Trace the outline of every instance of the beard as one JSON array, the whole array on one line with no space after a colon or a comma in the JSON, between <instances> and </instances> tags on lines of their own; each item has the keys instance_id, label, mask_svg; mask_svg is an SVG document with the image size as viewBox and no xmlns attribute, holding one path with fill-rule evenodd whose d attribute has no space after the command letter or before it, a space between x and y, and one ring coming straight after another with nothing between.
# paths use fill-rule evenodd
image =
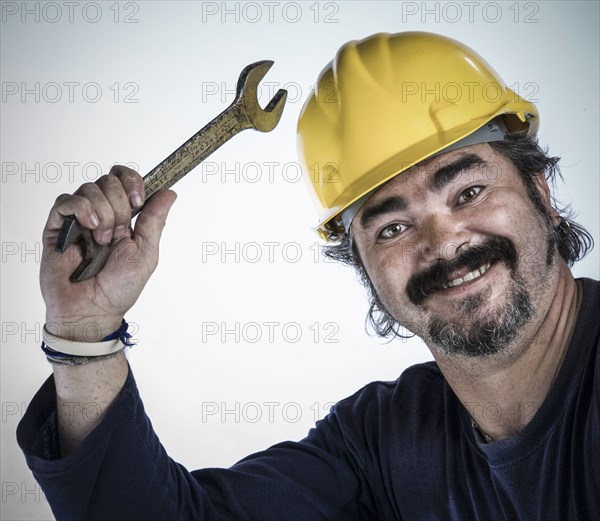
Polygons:
<instances>
[{"instance_id":1,"label":"beard","mask_svg":"<svg viewBox=\"0 0 600 521\"><path fill-rule=\"evenodd\" d=\"M433 266L411 277L407 286L407 294L411 302L427 312L427 299L433 292L441 290L455 271L466 268L471 271L483 265L502 262L507 266L511 277L509 285L504 294L504 303L490 312L479 311L491 300L493 291L489 285L476 295L467 296L454 306L461 317L473 317L470 321L461 320L459 323L429 312L424 334L427 341L434 345L441 354L448 355L460 355L472 358L488 357L501 354L506 351L524 327L534 315L533 299L527 289L524 278L517 273L518 255L512 242L502 237L491 237L483 243L469 248L450 261L440 261ZM545 261L550 265L550 255Z\"/></svg>"},{"instance_id":2,"label":"beard","mask_svg":"<svg viewBox=\"0 0 600 521\"><path fill-rule=\"evenodd\" d=\"M459 324L434 316L430 319L427 327L429 338L441 353L445 355L460 355L471 358L480 357L488 357L501 354L508 348L521 330L529 321L535 312L530 295L524 286L524 282L520 277L515 276L508 292L506 302L498 309L482 318L474 318L469 325ZM492 290L489 286L479 294L465 298L459 305L459 311L467 316L474 313L486 302L491 298Z\"/></svg>"}]
</instances>

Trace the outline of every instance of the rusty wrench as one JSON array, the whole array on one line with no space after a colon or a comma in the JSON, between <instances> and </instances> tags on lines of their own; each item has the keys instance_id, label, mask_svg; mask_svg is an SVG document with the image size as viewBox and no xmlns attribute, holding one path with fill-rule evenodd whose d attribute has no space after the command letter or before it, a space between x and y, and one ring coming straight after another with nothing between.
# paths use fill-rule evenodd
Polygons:
<instances>
[{"instance_id":1,"label":"rusty wrench","mask_svg":"<svg viewBox=\"0 0 600 521\"><path fill-rule=\"evenodd\" d=\"M257 86L274 62L265 60L251 64L244 68L238 80L236 96L232 104L153 169L144 178L146 201L161 188L169 188L188 173L222 145L236 134L246 129L253 128L262 132L269 132L275 128L281 118L287 94L287 90L279 89L264 110L260 107L257 97ZM110 245L102 245L95 242L91 231L80 226L73 215L65 219L57 240L56 251L62 253L73 243L82 242L83 260L69 279L74 282L85 280L94 276L101 271L110 253ZM132 211L132 218L139 214L140 208Z\"/></svg>"}]
</instances>

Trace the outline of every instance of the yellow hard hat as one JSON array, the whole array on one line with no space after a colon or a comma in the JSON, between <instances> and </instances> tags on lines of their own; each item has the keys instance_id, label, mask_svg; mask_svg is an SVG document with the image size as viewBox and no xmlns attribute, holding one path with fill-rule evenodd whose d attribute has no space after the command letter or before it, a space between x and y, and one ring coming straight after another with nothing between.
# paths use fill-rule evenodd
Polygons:
<instances>
[{"instance_id":1,"label":"yellow hard hat","mask_svg":"<svg viewBox=\"0 0 600 521\"><path fill-rule=\"evenodd\" d=\"M350 207L366 200L373 190L398 174L425 159L457 145L475 144L464 139L498 121L502 134L520 131L531 137L538 131L539 115L535 106L512 91L489 65L470 48L448 37L422 32L407 32L395 34L378 34L345 44L321 73L314 91L305 102L298 121L298 145L303 174L315 197L320 216L317 229L323 238L333 242L348 228L341 214ZM474 142L492 141L498 138L482 137Z\"/></svg>"}]
</instances>

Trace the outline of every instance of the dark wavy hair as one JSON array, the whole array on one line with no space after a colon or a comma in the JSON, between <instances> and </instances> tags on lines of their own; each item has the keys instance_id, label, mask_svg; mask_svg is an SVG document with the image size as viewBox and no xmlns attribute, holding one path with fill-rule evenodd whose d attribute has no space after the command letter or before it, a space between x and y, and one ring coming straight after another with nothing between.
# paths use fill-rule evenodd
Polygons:
<instances>
[{"instance_id":1,"label":"dark wavy hair","mask_svg":"<svg viewBox=\"0 0 600 521\"><path fill-rule=\"evenodd\" d=\"M562 217L559 226L555 226L535 184L534 175L543 171L548 182L555 188L557 177L563 180L558 164L560 157L550 157L539 145L537 139L524 137L520 135L512 135L501 141L488 143L491 147L511 161L525 184L529 196L534 205L544 217L550 228L554 230L554 237L560 255L570 267L581 259L593 248L594 242L590 233L582 226L573 220L573 213L570 206L562 206L553 196L552 204ZM351 234L344 233L337 244L328 244L321 247L324 256L353 267L358 274L361 282L368 290L370 306L367 317L366 325L371 326L376 334L382 337L393 337L407 338L414 336L396 321L382 303L365 269Z\"/></svg>"}]
</instances>

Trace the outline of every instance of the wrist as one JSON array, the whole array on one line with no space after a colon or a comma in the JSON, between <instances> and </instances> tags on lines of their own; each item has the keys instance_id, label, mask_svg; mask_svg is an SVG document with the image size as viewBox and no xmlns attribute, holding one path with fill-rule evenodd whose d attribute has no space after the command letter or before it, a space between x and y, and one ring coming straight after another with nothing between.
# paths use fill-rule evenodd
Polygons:
<instances>
[{"instance_id":1,"label":"wrist","mask_svg":"<svg viewBox=\"0 0 600 521\"><path fill-rule=\"evenodd\" d=\"M136 343L130 340L132 335L127 332L129 325L123 318L120 328L98 341L71 340L56 336L49 331L46 324L42 332L43 341L41 348L49 362L54 365L84 365L92 362L103 361L119 355L127 347L132 347ZM81 336L87 339L98 334L96 330L93 335L89 335L89 322L88 327L83 329ZM74 325L70 324L71 328L68 334L72 337L76 337ZM98 325L94 323L95 329L99 329Z\"/></svg>"},{"instance_id":2,"label":"wrist","mask_svg":"<svg viewBox=\"0 0 600 521\"><path fill-rule=\"evenodd\" d=\"M53 315L47 313L45 327L48 332L55 336L66 340L78 342L100 342L106 337L120 328L124 316L112 317L64 317Z\"/></svg>"}]
</instances>

